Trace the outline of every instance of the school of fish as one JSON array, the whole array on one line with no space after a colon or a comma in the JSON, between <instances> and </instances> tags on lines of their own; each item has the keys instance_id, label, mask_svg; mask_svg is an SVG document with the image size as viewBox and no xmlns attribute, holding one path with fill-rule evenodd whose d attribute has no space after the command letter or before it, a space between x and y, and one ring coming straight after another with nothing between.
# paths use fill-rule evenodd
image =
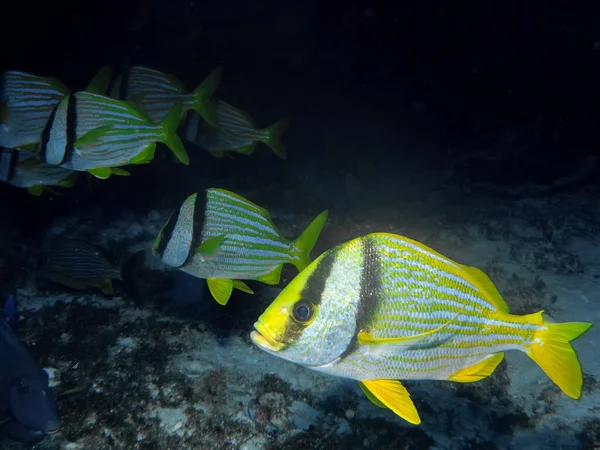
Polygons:
<instances>
[{"instance_id":1,"label":"school of fish","mask_svg":"<svg viewBox=\"0 0 600 450\"><path fill-rule=\"evenodd\" d=\"M2 156L0 182L27 189L31 194L39 196L45 191L56 193L51 186L72 187L75 177L68 177L70 173L85 172L104 180L112 175L129 176L124 166L149 163L153 160L157 144L164 143L182 164L189 165L191 160L180 136L193 147L199 147L215 157L230 156L235 153L250 155L259 142L266 143L280 159L286 159L286 150L280 138L289 125L286 118L262 130L247 113L224 102L212 98L220 83L222 71L220 67L214 70L190 93L175 76L142 66L131 66L115 75L113 68L108 65L101 68L82 91L73 92L56 79L20 71L3 72L0 84L0 152ZM14 152L27 152L27 158L14 156Z\"/></svg>"},{"instance_id":2,"label":"school of fish","mask_svg":"<svg viewBox=\"0 0 600 450\"><path fill-rule=\"evenodd\" d=\"M387 233L373 233L339 244L313 259L311 254L328 219L329 210L313 211L314 218L294 240L282 235L266 209L231 191L216 187L188 195L159 231L152 246L153 254L166 266L205 280L213 299L226 306L235 289L251 295L254 291L247 281L278 285L285 264L293 265L298 272L255 322L250 337L252 343L269 354L323 373L355 380L368 399L415 425L422 421L415 405L401 380L446 380L462 383L476 382L492 375L508 350L518 350L527 354L566 395L576 400L582 395L583 371L571 343L593 325L586 322L555 323L540 311L529 315L514 315L491 280L479 269L457 263L421 243L404 236ZM72 92L56 79L17 71L3 73L0 88L0 180L38 196L57 187L72 187L78 175L107 179L112 175L128 176L127 166L152 162L158 144L164 144L183 165L193 164L185 144L200 148L215 157L252 154L259 143L264 143L282 160L288 154L280 138L290 124L286 118L261 129L247 113L214 96L221 79L221 67L214 70L191 92L174 76L144 66L131 66L115 75L111 66L104 66L83 91ZM113 264L96 248L83 241L65 238L51 244L40 277L72 289L96 289L113 296L113 280L128 283L124 274L144 263L137 253L123 266ZM32 439L58 427L54 409L49 424L38 425ZM14 437L22 433L21 426L10 416ZM15 339L1 319L6 339Z\"/></svg>"}]
</instances>

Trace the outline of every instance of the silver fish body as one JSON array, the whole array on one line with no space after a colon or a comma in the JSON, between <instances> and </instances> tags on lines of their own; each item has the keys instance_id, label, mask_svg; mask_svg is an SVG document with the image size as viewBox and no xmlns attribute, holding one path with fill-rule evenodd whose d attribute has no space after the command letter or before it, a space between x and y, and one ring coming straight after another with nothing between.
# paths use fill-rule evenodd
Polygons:
<instances>
[{"instance_id":1,"label":"silver fish body","mask_svg":"<svg viewBox=\"0 0 600 450\"><path fill-rule=\"evenodd\" d=\"M8 148L14 148L39 142L42 133L52 111L62 98L69 93L69 89L56 80L48 77L42 77L29 73L17 71L3 72L1 83L0 94L0 103L5 108L3 121L0 125L0 146Z\"/></svg>"},{"instance_id":2,"label":"silver fish body","mask_svg":"<svg viewBox=\"0 0 600 450\"><path fill-rule=\"evenodd\" d=\"M154 250L165 264L179 269L194 276L207 279L213 295L222 305L229 299L229 294L221 296L216 293L218 284L227 285L228 290L232 285L231 280L255 280L270 284L278 284L283 264L291 263L301 270L310 262L310 253L316 242L327 217L326 210L314 220L300 237L293 242L283 237L272 221L267 211L235 193L221 189L211 188L202 193L189 196L181 206L170 218L161 231L154 245ZM237 284L238 288L249 291L247 287Z\"/></svg>"}]
</instances>

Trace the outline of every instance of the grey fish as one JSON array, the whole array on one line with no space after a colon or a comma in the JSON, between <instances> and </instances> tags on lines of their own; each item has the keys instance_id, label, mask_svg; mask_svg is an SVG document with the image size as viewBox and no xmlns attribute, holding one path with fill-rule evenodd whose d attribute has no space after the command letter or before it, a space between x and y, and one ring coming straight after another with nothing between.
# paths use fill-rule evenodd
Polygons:
<instances>
[{"instance_id":1,"label":"grey fish","mask_svg":"<svg viewBox=\"0 0 600 450\"><path fill-rule=\"evenodd\" d=\"M162 121L173 108L178 101L182 102L182 119L188 110L194 110L205 120L214 125L218 122L216 114L211 103L210 98L216 90L219 84L221 76L221 68L214 69L193 92L189 93L183 83L174 76L143 66L131 66L117 76L110 88L110 97L121 100L130 100L137 103L155 123Z\"/></svg>"},{"instance_id":2,"label":"grey fish","mask_svg":"<svg viewBox=\"0 0 600 450\"><path fill-rule=\"evenodd\" d=\"M38 160L34 152L19 151L14 149L10 149L0 148L0 181L7 183L14 186L27 189L32 195L38 196L42 194L44 190L48 190L47 186L73 187L77 173L65 168L44 163Z\"/></svg>"},{"instance_id":3,"label":"grey fish","mask_svg":"<svg viewBox=\"0 0 600 450\"><path fill-rule=\"evenodd\" d=\"M63 97L69 94L70 90L58 80L50 77L44 77L21 71L8 71L3 73L0 83L0 146L10 148L16 148L38 143L45 126L53 110ZM111 66L104 66L95 76L85 90L102 94L107 90L112 71Z\"/></svg>"},{"instance_id":4,"label":"grey fish","mask_svg":"<svg viewBox=\"0 0 600 450\"><path fill-rule=\"evenodd\" d=\"M273 285L278 284L284 263L291 263L301 272L312 260L310 254L318 239L328 217L328 210L323 211L316 217L296 240L289 240L282 235L273 222L268 211L235 193L220 188L211 188L204 192L190 195L164 225L154 243L153 249L162 262L197 277L206 279L210 291L216 301L223 305L227 303L234 288L252 294L252 290L240 280L254 280Z\"/></svg>"},{"instance_id":5,"label":"grey fish","mask_svg":"<svg viewBox=\"0 0 600 450\"><path fill-rule=\"evenodd\" d=\"M48 249L45 264L42 270L41 276L53 282L75 289L81 290L93 287L98 288L108 295L114 295L112 280L122 280L121 268L111 263L93 246L78 239L66 238L59 238L51 243Z\"/></svg>"},{"instance_id":6,"label":"grey fish","mask_svg":"<svg viewBox=\"0 0 600 450\"><path fill-rule=\"evenodd\" d=\"M0 360L4 362L0 367L0 435L20 442L33 443L37 442L60 427L60 417L57 404L52 395L47 372L43 370L24 344L17 336L6 320L0 317Z\"/></svg>"},{"instance_id":7,"label":"grey fish","mask_svg":"<svg viewBox=\"0 0 600 450\"><path fill-rule=\"evenodd\" d=\"M132 104L89 92L78 92L62 99L53 112L42 135L40 147L40 157L44 162L77 171L87 171L99 178L107 178L112 174L129 175L118 167L123 165L148 163L153 159L157 141L165 143L182 163L189 165L189 158L182 143L176 133L181 113L181 103L176 103L174 107L161 123L154 124L141 109Z\"/></svg>"}]
</instances>

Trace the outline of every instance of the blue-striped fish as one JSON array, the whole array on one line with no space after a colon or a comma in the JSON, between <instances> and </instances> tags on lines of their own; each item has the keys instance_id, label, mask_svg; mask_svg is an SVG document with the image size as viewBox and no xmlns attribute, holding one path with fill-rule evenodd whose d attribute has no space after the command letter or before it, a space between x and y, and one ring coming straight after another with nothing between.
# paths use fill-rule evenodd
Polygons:
<instances>
[{"instance_id":1,"label":"blue-striped fish","mask_svg":"<svg viewBox=\"0 0 600 450\"><path fill-rule=\"evenodd\" d=\"M222 157L233 152L249 155L253 153L259 141L265 144L281 159L286 159L286 149L281 140L281 136L287 129L289 125L289 119L283 119L263 129L259 129L253 119L245 112L228 104L224 101L216 99L212 101L214 103L219 126L213 126L205 122L196 114L192 113L188 114L182 131L184 139L207 151L215 157Z\"/></svg>"},{"instance_id":2,"label":"blue-striped fish","mask_svg":"<svg viewBox=\"0 0 600 450\"><path fill-rule=\"evenodd\" d=\"M53 110L63 97L71 91L59 81L49 77L43 77L21 71L9 71L3 73L0 88L0 146L7 148L16 148L38 143L48 120ZM104 94L108 87L112 70L110 66L104 66L96 75L84 91Z\"/></svg>"},{"instance_id":3,"label":"blue-striped fish","mask_svg":"<svg viewBox=\"0 0 600 450\"><path fill-rule=\"evenodd\" d=\"M198 112L207 123L216 124L217 120L216 114L210 100L219 85L221 76L221 67L211 72L195 90L189 93L181 81L171 74L166 74L156 70L141 66L132 66L119 74L112 84L109 93L110 97L121 100L130 100L136 102L147 114L153 122L159 122L165 118L176 102L182 101L182 119L189 109Z\"/></svg>"},{"instance_id":4,"label":"blue-striped fish","mask_svg":"<svg viewBox=\"0 0 600 450\"><path fill-rule=\"evenodd\" d=\"M269 284L278 284L284 263L291 263L301 272L311 261L310 254L327 219L328 212L324 211L312 221L298 239L291 241L282 236L272 221L267 211L235 193L213 187L201 194L191 194L162 228L153 246L154 251L164 263L200 278L207 279L208 286L215 300L222 305L226 304L234 288L250 293L254 292L239 280L254 280Z\"/></svg>"},{"instance_id":5,"label":"blue-striped fish","mask_svg":"<svg viewBox=\"0 0 600 450\"><path fill-rule=\"evenodd\" d=\"M153 158L157 142L165 143L182 163L189 164L189 158L182 143L176 133L180 115L180 102L176 103L171 112L161 123L155 124L135 105L93 93L79 92L63 98L51 116L42 136L42 141L40 145L41 159L45 162L77 171L87 171L99 178L106 178L113 174L128 175L125 171L116 168L130 164L141 164L150 162Z\"/></svg>"},{"instance_id":6,"label":"blue-striped fish","mask_svg":"<svg viewBox=\"0 0 600 450\"><path fill-rule=\"evenodd\" d=\"M29 193L36 196L40 196L45 190L53 192L48 186L73 187L77 173L61 167L44 163L38 160L35 152L20 151L13 149L0 149L0 181L7 183L14 186L27 189Z\"/></svg>"},{"instance_id":7,"label":"blue-striped fish","mask_svg":"<svg viewBox=\"0 0 600 450\"><path fill-rule=\"evenodd\" d=\"M481 270L456 263L422 244L402 236L376 232L342 244L324 253L292 280L256 322L251 338L258 347L277 356L329 374L357 380L368 398L379 406L387 407L414 425L420 423L419 415L406 389L397 379L423 379L474 382L491 375L503 358L503 351L522 350L540 366L554 383L569 397L579 399L582 386L582 370L575 352L569 342L587 331L591 324L583 322L555 323L545 320L541 312L521 316L510 314L508 306L489 278Z\"/></svg>"}]
</instances>

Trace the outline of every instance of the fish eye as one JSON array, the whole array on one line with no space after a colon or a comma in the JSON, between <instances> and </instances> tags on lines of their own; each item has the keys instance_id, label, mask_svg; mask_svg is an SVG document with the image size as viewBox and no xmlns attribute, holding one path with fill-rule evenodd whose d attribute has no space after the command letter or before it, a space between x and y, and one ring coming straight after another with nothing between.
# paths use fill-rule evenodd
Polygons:
<instances>
[{"instance_id":1,"label":"fish eye","mask_svg":"<svg viewBox=\"0 0 600 450\"><path fill-rule=\"evenodd\" d=\"M20 378L18 386L20 392L25 393L29 392L29 386L26 380Z\"/></svg>"},{"instance_id":2,"label":"fish eye","mask_svg":"<svg viewBox=\"0 0 600 450\"><path fill-rule=\"evenodd\" d=\"M313 317L314 313L314 306L309 301L301 300L294 305L293 310L293 318L300 323L304 323L309 321Z\"/></svg>"}]
</instances>

